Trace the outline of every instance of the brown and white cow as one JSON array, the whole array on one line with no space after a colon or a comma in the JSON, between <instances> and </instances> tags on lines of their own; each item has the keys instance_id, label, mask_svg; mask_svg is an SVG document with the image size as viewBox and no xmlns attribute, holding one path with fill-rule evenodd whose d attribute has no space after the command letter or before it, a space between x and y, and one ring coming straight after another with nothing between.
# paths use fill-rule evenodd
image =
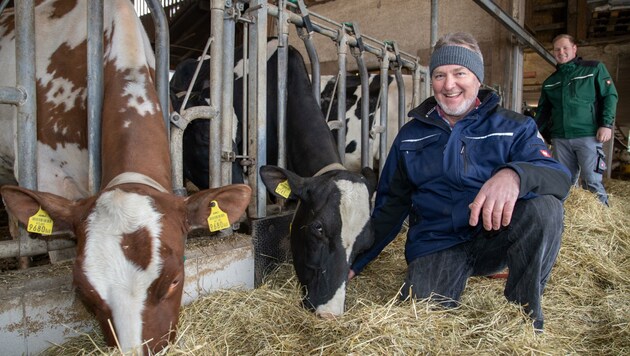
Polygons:
<instances>
[{"instance_id":1,"label":"brown and white cow","mask_svg":"<svg viewBox=\"0 0 630 356\"><path fill-rule=\"evenodd\" d=\"M218 205L231 224L242 215L250 199L251 189L243 184L202 191L185 199L172 194L170 162L166 130L154 85L154 57L148 40L129 0L105 0L104 19L104 106L102 114L102 190L96 196L87 196L86 110L86 0L44 0L36 6L36 40L38 192L15 186L14 163L15 108L0 104L0 181L2 197L9 213L25 224L40 207L53 219L53 233L71 232L77 239L77 256L74 268L74 284L79 295L98 320L109 345L116 346L116 339L124 352L132 351L157 352L175 337L184 280L184 249L187 232L192 228L208 226L208 216ZM0 20L0 86L15 86L15 31L12 11L5 11Z\"/></svg>"}]
</instances>

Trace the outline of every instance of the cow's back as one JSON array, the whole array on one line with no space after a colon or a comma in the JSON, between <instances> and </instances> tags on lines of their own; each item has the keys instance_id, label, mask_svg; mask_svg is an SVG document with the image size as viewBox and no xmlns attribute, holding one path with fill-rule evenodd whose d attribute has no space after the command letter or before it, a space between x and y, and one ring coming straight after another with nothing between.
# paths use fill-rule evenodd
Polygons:
<instances>
[{"instance_id":1,"label":"cow's back","mask_svg":"<svg viewBox=\"0 0 630 356\"><path fill-rule=\"evenodd\" d=\"M86 1L70 2L60 2L49 0L38 4L35 12L36 50L36 75L38 154L38 187L40 191L50 192L72 199L87 197L88 173L87 138L87 40ZM154 58L147 38L138 21L128 20L136 15L131 3L124 0L110 0L104 8L104 46L105 72L108 67L145 67L154 65ZM0 105L0 124L2 128L0 135L0 184L15 183L14 172L18 171L15 162L16 108L9 105ZM2 65L1 86L15 86L15 32L13 10L9 9L4 12L0 21L0 61ZM105 97L104 111L117 101L111 95ZM137 49L138 37L144 45ZM108 90L107 72L105 78L105 89Z\"/></svg>"}]
</instances>

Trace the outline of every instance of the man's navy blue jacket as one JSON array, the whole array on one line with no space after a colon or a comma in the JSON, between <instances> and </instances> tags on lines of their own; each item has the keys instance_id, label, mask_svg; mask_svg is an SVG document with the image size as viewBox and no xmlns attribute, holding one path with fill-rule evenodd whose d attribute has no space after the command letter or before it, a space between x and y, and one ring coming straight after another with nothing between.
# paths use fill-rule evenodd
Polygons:
<instances>
[{"instance_id":1,"label":"man's navy blue jacket","mask_svg":"<svg viewBox=\"0 0 630 356\"><path fill-rule=\"evenodd\" d=\"M484 183L502 168L512 168L520 177L519 199L529 199L539 195L552 195L562 200L566 198L570 187L570 175L566 168L552 158L544 142L538 135L537 126L533 119L500 107L498 95L491 91L480 90L478 97L481 104L454 125L452 129L438 114L436 101L432 96L408 114L414 118L402 127L392 146L379 181L375 205L371 221L375 230L375 241L371 248L358 256L352 267L357 274L396 237L406 217L410 216L405 253L408 264L418 257L436 252L470 240L483 228L481 221L476 228L469 225L469 205L474 199Z\"/></svg>"}]
</instances>

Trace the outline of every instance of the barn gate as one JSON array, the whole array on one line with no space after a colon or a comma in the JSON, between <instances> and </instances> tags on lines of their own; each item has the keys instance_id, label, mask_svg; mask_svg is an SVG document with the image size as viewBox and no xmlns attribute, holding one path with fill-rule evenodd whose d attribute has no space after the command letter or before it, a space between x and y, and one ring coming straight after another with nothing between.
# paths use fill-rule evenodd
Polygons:
<instances>
[{"instance_id":1,"label":"barn gate","mask_svg":"<svg viewBox=\"0 0 630 356\"><path fill-rule=\"evenodd\" d=\"M362 98L368 98L368 69L365 63L365 56L376 56L380 64L381 83L380 102L381 121L368 128L368 99L361 102L361 165L371 167L369 133L386 137L387 131L397 128L387 127L388 77L393 72L398 88L398 127L405 122L405 90L402 78L403 70L413 75L413 106L417 105L429 92L426 67L420 65L417 58L399 50L395 42L377 40L360 32L359 24L337 22L308 11L302 0L252 1L210 0L211 30L205 49L210 54L210 106L188 108L168 115L168 88L169 50L168 19L159 0L147 0L146 4L155 25L156 83L167 126L171 126L170 137L174 193L186 196L183 178L182 149L183 131L192 120L210 119L210 188L231 184L231 165L237 157L245 160L248 180L253 192L248 212L248 232L236 233L237 226L222 232L222 239L202 239L210 242L188 244L186 254L186 281L183 303L189 303L199 296L220 288L240 287L251 288L259 284L265 273L277 263L285 260L288 252L281 247L283 238L287 236L292 213L281 206L268 206L266 189L258 176L259 168L267 163L266 141L266 79L267 39L270 28L279 39L278 166L286 167L284 122L287 91L286 82L289 25L295 26L310 58L314 97L319 98L319 63L312 39L314 35L326 36L336 43L338 50L338 118L328 125L336 132L340 156L345 155L345 86L347 53L355 58L361 79ZM2 274L3 289L0 293L0 343L5 354L24 354L39 353L50 345L94 327L94 322L74 295L71 284L71 263L56 264ZM17 88L0 88L0 103L16 105L18 113L18 184L30 189L37 189L35 87L33 0L16 1ZM102 22L103 0L89 0L88 21L88 101L89 191L94 195L100 185L100 118L103 86L102 61ZM232 150L233 97L222 93L232 93L233 86L234 48L241 41L247 53L245 97L244 146L238 154ZM0 259L29 257L74 247L74 241L64 238L47 240L32 237L22 228L9 224L17 239L0 241ZM387 141L380 139L379 157L387 156ZM187 1L168 0L167 10L180 6ZM236 26L242 27L242 38L236 39ZM0 10L6 6L7 1L3 1Z\"/></svg>"}]
</instances>

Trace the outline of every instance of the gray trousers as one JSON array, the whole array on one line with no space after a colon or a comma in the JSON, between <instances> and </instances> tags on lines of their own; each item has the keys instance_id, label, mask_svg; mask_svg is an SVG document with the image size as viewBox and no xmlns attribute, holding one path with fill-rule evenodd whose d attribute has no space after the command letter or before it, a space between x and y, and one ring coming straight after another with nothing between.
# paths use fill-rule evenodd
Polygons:
<instances>
[{"instance_id":1,"label":"gray trousers","mask_svg":"<svg viewBox=\"0 0 630 356\"><path fill-rule=\"evenodd\" d=\"M571 174L572 183L576 184L580 178L582 188L586 189L596 194L603 204L608 205L608 197L602 182L603 177L602 173L595 172L598 156L598 148L603 154L602 143L598 142L595 137L581 137L583 138L566 139L552 138L552 151L553 157L568 168Z\"/></svg>"},{"instance_id":2,"label":"gray trousers","mask_svg":"<svg viewBox=\"0 0 630 356\"><path fill-rule=\"evenodd\" d=\"M544 318L541 306L541 297L560 248L563 225L564 209L561 201L552 196L547 195L532 199L517 201L511 223L508 227L493 233L483 231L471 241L457 245L448 249L414 259L408 266L408 273L402 291L401 300L410 296L421 299L429 297L447 307L453 307L457 305L468 278L472 276L482 276L494 274L508 267L509 273L504 291L505 297L510 301L523 305L526 313L541 326Z\"/></svg>"}]
</instances>

